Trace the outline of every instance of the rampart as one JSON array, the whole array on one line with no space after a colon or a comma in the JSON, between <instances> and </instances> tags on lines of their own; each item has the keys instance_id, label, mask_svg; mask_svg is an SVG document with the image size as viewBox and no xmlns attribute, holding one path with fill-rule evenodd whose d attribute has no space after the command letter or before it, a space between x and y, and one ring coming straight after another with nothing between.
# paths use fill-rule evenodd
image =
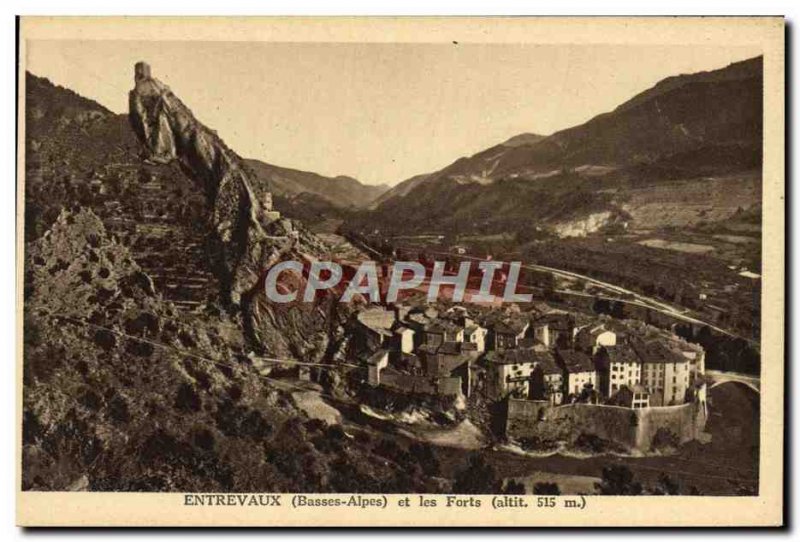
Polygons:
<instances>
[{"instance_id":1,"label":"rampart","mask_svg":"<svg viewBox=\"0 0 800 542\"><path fill-rule=\"evenodd\" d=\"M553 407L546 402L508 398L506 435L516 438L531 437L546 441L555 441L573 443L581 436L595 436L628 449L643 452L652 451L658 430L662 428L680 444L696 439L705 426L706 418L704 410L696 402L674 406L634 409L625 407L577 403Z\"/></svg>"}]
</instances>

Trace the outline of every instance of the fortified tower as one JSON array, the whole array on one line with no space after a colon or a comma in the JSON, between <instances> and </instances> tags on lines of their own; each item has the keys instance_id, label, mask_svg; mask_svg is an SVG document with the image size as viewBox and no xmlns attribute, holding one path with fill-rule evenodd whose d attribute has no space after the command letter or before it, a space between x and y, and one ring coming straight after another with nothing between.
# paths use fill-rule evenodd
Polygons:
<instances>
[{"instance_id":1,"label":"fortified tower","mask_svg":"<svg viewBox=\"0 0 800 542\"><path fill-rule=\"evenodd\" d=\"M136 82L143 80L151 79L151 69L149 64L145 62L141 61L135 64L135 73L134 78Z\"/></svg>"}]
</instances>

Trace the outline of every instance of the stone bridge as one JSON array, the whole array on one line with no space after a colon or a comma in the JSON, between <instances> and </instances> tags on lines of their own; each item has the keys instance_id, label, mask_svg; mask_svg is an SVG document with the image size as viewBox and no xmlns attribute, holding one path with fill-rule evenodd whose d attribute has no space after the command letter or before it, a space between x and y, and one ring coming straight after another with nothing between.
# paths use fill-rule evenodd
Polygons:
<instances>
[{"instance_id":1,"label":"stone bridge","mask_svg":"<svg viewBox=\"0 0 800 542\"><path fill-rule=\"evenodd\" d=\"M709 388L710 389L725 383L733 382L741 384L760 394L760 378L756 376L730 372L716 371L706 371L706 375L710 377L713 381Z\"/></svg>"}]
</instances>

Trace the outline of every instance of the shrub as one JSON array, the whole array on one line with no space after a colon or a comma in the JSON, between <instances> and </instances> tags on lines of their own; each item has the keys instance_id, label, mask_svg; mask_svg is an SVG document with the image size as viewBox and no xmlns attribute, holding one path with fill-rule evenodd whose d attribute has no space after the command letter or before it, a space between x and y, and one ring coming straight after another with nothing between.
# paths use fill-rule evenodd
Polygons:
<instances>
[{"instance_id":1,"label":"shrub","mask_svg":"<svg viewBox=\"0 0 800 542\"><path fill-rule=\"evenodd\" d=\"M595 483L595 487L600 495L639 495L643 492L641 483L635 481L632 471L627 467L623 465L616 465L603 468L601 482Z\"/></svg>"},{"instance_id":2,"label":"shrub","mask_svg":"<svg viewBox=\"0 0 800 542\"><path fill-rule=\"evenodd\" d=\"M476 453L471 456L466 467L456 475L453 486L453 492L461 494L496 494L500 492L502 482L498 481L495 468L487 462L483 455Z\"/></svg>"},{"instance_id":3,"label":"shrub","mask_svg":"<svg viewBox=\"0 0 800 542\"><path fill-rule=\"evenodd\" d=\"M175 402L175 407L185 412L196 412L200 410L202 403L201 399L192 387L189 384L185 383L179 387Z\"/></svg>"},{"instance_id":4,"label":"shrub","mask_svg":"<svg viewBox=\"0 0 800 542\"><path fill-rule=\"evenodd\" d=\"M555 483L551 482L537 482L533 487L533 495L562 495L559 486Z\"/></svg>"},{"instance_id":5,"label":"shrub","mask_svg":"<svg viewBox=\"0 0 800 542\"><path fill-rule=\"evenodd\" d=\"M503 490L503 494L514 495L522 495L526 494L525 487L523 483L513 480L509 480L506 484Z\"/></svg>"},{"instance_id":6,"label":"shrub","mask_svg":"<svg viewBox=\"0 0 800 542\"><path fill-rule=\"evenodd\" d=\"M651 449L655 451L667 451L676 449L680 444L679 437L669 429L663 427L658 429L651 442Z\"/></svg>"}]
</instances>

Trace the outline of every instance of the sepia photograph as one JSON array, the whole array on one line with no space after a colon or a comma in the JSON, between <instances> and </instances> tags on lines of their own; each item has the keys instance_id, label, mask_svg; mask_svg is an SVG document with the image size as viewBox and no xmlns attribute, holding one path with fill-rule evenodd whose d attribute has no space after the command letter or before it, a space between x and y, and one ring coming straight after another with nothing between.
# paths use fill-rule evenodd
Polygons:
<instances>
[{"instance_id":1,"label":"sepia photograph","mask_svg":"<svg viewBox=\"0 0 800 542\"><path fill-rule=\"evenodd\" d=\"M449 524L535 524L550 507L558 524L674 524L644 510L686 506L701 525L725 517L715 503L762 503L767 524L781 517L783 410L783 18L571 19L108 19L22 18L19 38L18 239L19 386L18 497L26 524L72 524L65 512L46 510L36 502L164 498L151 524L227 522L238 507L276 516L323 514L313 524L370 524L372 513L384 524L436 524L435 510L452 515ZM606 496L626 496L636 512L626 517Z\"/></svg>"}]
</instances>

